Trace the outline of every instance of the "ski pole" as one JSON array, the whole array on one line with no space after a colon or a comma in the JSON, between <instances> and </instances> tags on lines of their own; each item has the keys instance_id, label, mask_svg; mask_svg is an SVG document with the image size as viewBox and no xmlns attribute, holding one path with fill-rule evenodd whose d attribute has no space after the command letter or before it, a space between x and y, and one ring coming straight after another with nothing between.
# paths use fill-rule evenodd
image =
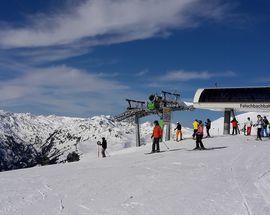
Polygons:
<instances>
[{"instance_id":1,"label":"ski pole","mask_svg":"<svg viewBox=\"0 0 270 215\"><path fill-rule=\"evenodd\" d=\"M169 151L170 149L164 141L161 142L166 146L166 147Z\"/></svg>"},{"instance_id":2,"label":"ski pole","mask_svg":"<svg viewBox=\"0 0 270 215\"><path fill-rule=\"evenodd\" d=\"M110 155L106 149L106 151L107 154L110 158Z\"/></svg>"},{"instance_id":3,"label":"ski pole","mask_svg":"<svg viewBox=\"0 0 270 215\"><path fill-rule=\"evenodd\" d=\"M97 144L97 156L99 159L100 150L99 145L100 147L100 141L98 141Z\"/></svg>"}]
</instances>

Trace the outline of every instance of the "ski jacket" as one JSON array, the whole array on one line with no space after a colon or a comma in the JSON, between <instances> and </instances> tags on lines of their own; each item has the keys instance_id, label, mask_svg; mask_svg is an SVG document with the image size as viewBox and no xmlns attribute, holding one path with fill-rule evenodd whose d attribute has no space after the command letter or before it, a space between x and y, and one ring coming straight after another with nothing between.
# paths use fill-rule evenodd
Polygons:
<instances>
[{"instance_id":1,"label":"ski jacket","mask_svg":"<svg viewBox=\"0 0 270 215\"><path fill-rule=\"evenodd\" d=\"M175 130L181 130L182 128L181 124L177 124L177 128L176 126Z\"/></svg>"},{"instance_id":2,"label":"ski jacket","mask_svg":"<svg viewBox=\"0 0 270 215\"><path fill-rule=\"evenodd\" d=\"M157 138L161 138L162 136L162 130L160 126L158 125L156 125L153 130L152 137Z\"/></svg>"},{"instance_id":3,"label":"ski jacket","mask_svg":"<svg viewBox=\"0 0 270 215\"><path fill-rule=\"evenodd\" d=\"M245 122L246 127L252 127L253 124L252 121L248 120Z\"/></svg>"},{"instance_id":4,"label":"ski jacket","mask_svg":"<svg viewBox=\"0 0 270 215\"><path fill-rule=\"evenodd\" d=\"M162 129L163 129L165 124L163 119L159 120L159 125L161 128Z\"/></svg>"},{"instance_id":5,"label":"ski jacket","mask_svg":"<svg viewBox=\"0 0 270 215\"><path fill-rule=\"evenodd\" d=\"M203 135L203 126L201 123L199 126L198 124L198 129L196 133L198 135Z\"/></svg>"},{"instance_id":6,"label":"ski jacket","mask_svg":"<svg viewBox=\"0 0 270 215\"><path fill-rule=\"evenodd\" d=\"M267 119L263 119L263 127L266 128L268 127L266 126L270 123L269 122Z\"/></svg>"},{"instance_id":7,"label":"ski jacket","mask_svg":"<svg viewBox=\"0 0 270 215\"><path fill-rule=\"evenodd\" d=\"M206 127L206 128L210 129L211 127L211 121L207 121L205 125Z\"/></svg>"},{"instance_id":8,"label":"ski jacket","mask_svg":"<svg viewBox=\"0 0 270 215\"><path fill-rule=\"evenodd\" d=\"M257 120L256 126L259 128L262 128L264 123L263 124L263 120L262 119L258 119L260 120Z\"/></svg>"},{"instance_id":9,"label":"ski jacket","mask_svg":"<svg viewBox=\"0 0 270 215\"><path fill-rule=\"evenodd\" d=\"M198 128L199 123L196 121L195 122L194 120L193 125L194 130L197 130Z\"/></svg>"},{"instance_id":10,"label":"ski jacket","mask_svg":"<svg viewBox=\"0 0 270 215\"><path fill-rule=\"evenodd\" d=\"M101 144L103 149L107 149L107 141L106 140L102 140L102 144Z\"/></svg>"},{"instance_id":11,"label":"ski jacket","mask_svg":"<svg viewBox=\"0 0 270 215\"><path fill-rule=\"evenodd\" d=\"M233 127L237 127L238 123L238 121L236 120L232 120L231 122Z\"/></svg>"}]
</instances>

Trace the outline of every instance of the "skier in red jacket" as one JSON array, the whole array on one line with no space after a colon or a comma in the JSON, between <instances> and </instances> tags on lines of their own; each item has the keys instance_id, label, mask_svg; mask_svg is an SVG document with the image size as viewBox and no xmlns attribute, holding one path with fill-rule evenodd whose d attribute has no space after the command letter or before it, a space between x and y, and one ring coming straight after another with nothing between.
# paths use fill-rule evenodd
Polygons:
<instances>
[{"instance_id":1,"label":"skier in red jacket","mask_svg":"<svg viewBox=\"0 0 270 215\"><path fill-rule=\"evenodd\" d=\"M159 152L160 152L159 141L162 136L162 130L158 122L159 121L154 121L154 126L155 124L151 138L153 138L152 151L152 153Z\"/></svg>"},{"instance_id":2,"label":"skier in red jacket","mask_svg":"<svg viewBox=\"0 0 270 215\"><path fill-rule=\"evenodd\" d=\"M232 121L231 122L233 129L232 135L235 135L233 134L237 135L238 133L238 122L235 117L234 117Z\"/></svg>"}]
</instances>

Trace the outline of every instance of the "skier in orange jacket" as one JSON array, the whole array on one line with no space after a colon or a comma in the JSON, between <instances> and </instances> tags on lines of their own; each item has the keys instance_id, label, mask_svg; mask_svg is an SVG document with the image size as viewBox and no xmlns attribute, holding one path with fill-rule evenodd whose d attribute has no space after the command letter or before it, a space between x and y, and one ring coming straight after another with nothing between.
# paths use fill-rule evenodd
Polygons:
<instances>
[{"instance_id":1,"label":"skier in orange jacket","mask_svg":"<svg viewBox=\"0 0 270 215\"><path fill-rule=\"evenodd\" d=\"M153 138L152 151L152 153L159 152L160 152L159 141L162 136L162 130L158 122L159 121L154 121L154 125L155 125L153 129L153 132L151 138Z\"/></svg>"}]
</instances>

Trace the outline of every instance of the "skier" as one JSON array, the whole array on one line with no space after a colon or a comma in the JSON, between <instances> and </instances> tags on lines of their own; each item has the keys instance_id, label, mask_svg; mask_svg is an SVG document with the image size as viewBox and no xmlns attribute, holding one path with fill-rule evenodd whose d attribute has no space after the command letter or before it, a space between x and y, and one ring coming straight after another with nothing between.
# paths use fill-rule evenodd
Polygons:
<instances>
[{"instance_id":1,"label":"skier","mask_svg":"<svg viewBox=\"0 0 270 215\"><path fill-rule=\"evenodd\" d=\"M209 119L207 119L205 123L207 134L206 138L207 137L211 137L209 131L211 127L211 120Z\"/></svg>"},{"instance_id":2,"label":"skier","mask_svg":"<svg viewBox=\"0 0 270 215\"><path fill-rule=\"evenodd\" d=\"M198 123L198 128L196 132L196 148L195 146L194 150L204 150L206 149L203 144L202 141L203 135L203 131L204 129L202 121L200 120Z\"/></svg>"},{"instance_id":3,"label":"skier","mask_svg":"<svg viewBox=\"0 0 270 215\"><path fill-rule=\"evenodd\" d=\"M262 133L262 137L263 136L267 137L268 135L267 126L268 128L269 122L266 116L264 116L263 119Z\"/></svg>"},{"instance_id":4,"label":"skier","mask_svg":"<svg viewBox=\"0 0 270 215\"><path fill-rule=\"evenodd\" d=\"M97 143L97 145L98 145L102 146L102 150L101 153L103 158L106 157L107 142L105 138L106 137L102 137L102 144L99 140Z\"/></svg>"},{"instance_id":5,"label":"skier","mask_svg":"<svg viewBox=\"0 0 270 215\"><path fill-rule=\"evenodd\" d=\"M246 135L249 136L251 135L251 130L253 123L250 118L251 117L248 117L246 122L245 123L244 128L246 131L247 132Z\"/></svg>"},{"instance_id":6,"label":"skier","mask_svg":"<svg viewBox=\"0 0 270 215\"><path fill-rule=\"evenodd\" d=\"M153 132L151 138L153 138L152 151L152 153L159 152L160 152L159 142L161 137L162 137L162 130L160 126L159 125L158 121L154 121L154 125L155 125L153 129Z\"/></svg>"},{"instance_id":7,"label":"skier","mask_svg":"<svg viewBox=\"0 0 270 215\"><path fill-rule=\"evenodd\" d=\"M198 129L198 126L199 124L197 119L195 119L193 123L193 127L194 131L192 136L193 138L194 139L195 139L196 133Z\"/></svg>"},{"instance_id":8,"label":"skier","mask_svg":"<svg viewBox=\"0 0 270 215\"><path fill-rule=\"evenodd\" d=\"M163 119L163 117L161 117L159 121L158 120L159 125L161 128L161 134L162 134L160 138L160 142L164 141L163 140L163 135L165 123Z\"/></svg>"},{"instance_id":9,"label":"skier","mask_svg":"<svg viewBox=\"0 0 270 215\"><path fill-rule=\"evenodd\" d=\"M235 135L233 134L237 135L238 133L238 122L235 117L234 117L232 121L231 122L233 129L232 135Z\"/></svg>"},{"instance_id":10,"label":"skier","mask_svg":"<svg viewBox=\"0 0 270 215\"><path fill-rule=\"evenodd\" d=\"M262 140L261 135L262 128L263 124L263 120L260 114L259 116L258 114L257 119L257 123L254 125L252 126L257 126L257 136L256 140Z\"/></svg>"},{"instance_id":11,"label":"skier","mask_svg":"<svg viewBox=\"0 0 270 215\"><path fill-rule=\"evenodd\" d=\"M182 127L180 123L178 121L177 123L177 127L173 130L176 130L176 141L178 142L179 141L178 138L180 135L180 140L183 140L182 135L182 130L181 132Z\"/></svg>"}]
</instances>

